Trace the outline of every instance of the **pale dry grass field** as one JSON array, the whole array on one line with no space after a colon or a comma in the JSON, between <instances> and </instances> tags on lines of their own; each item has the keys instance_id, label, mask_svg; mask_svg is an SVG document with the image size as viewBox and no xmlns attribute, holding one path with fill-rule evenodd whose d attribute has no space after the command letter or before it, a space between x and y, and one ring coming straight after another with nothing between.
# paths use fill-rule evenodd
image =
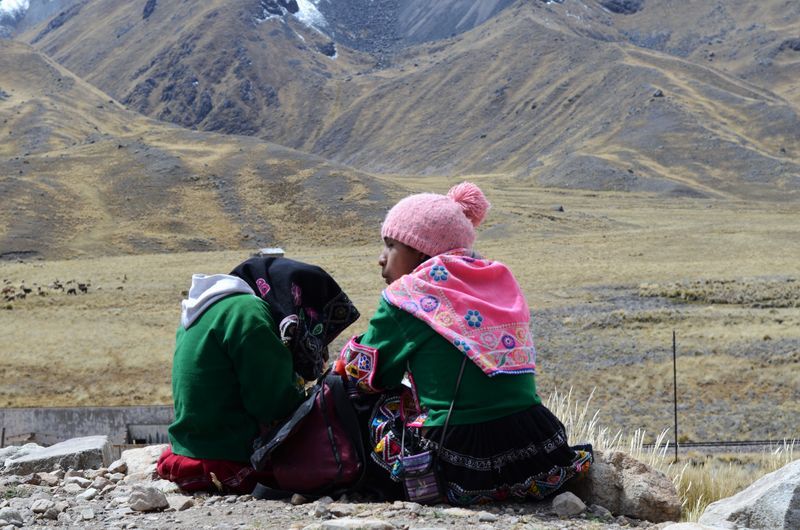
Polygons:
<instances>
[{"instance_id":1,"label":"pale dry grass field","mask_svg":"<svg viewBox=\"0 0 800 530\"><path fill-rule=\"evenodd\" d=\"M533 188L494 176L476 176L494 206L479 234L477 249L489 257L509 263L521 283L534 314L541 394L572 387L577 400L594 393L594 401L607 414L609 428L657 433L672 426L672 329L678 333L680 440L702 440L797 437L800 420L800 311L796 298L800 258L800 206L789 203L764 203L660 197L630 193L558 191ZM1 287L32 289L25 298L1 303L0 406L118 405L171 403L171 358L181 299L193 272L228 272L255 249L236 251L138 255L0 264ZM360 308L363 317L344 334L363 332L383 286L376 262L380 247L377 225L373 244L337 244L344 235L332 232L329 245L313 247L285 245L287 256L321 265L334 275ZM671 295L678 287L698 289L707 282L726 282L726 289L779 291L778 303L738 303L735 292L727 301L708 296L689 301ZM414 190L447 191L444 179L405 179L401 183ZM69 294L51 287L55 281L89 284L86 293Z\"/></svg>"}]
</instances>

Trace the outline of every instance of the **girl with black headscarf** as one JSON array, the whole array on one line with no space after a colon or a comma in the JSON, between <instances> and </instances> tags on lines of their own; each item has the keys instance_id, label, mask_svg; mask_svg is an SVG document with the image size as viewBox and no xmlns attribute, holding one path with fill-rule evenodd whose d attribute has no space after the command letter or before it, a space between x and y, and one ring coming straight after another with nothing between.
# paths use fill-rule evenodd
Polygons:
<instances>
[{"instance_id":1,"label":"girl with black headscarf","mask_svg":"<svg viewBox=\"0 0 800 530\"><path fill-rule=\"evenodd\" d=\"M252 258L238 265L229 275L194 274L188 296L182 303L181 323L177 332L172 377L175 420L169 427L170 446L159 459L158 472L161 477L175 482L184 490L215 490L241 494L250 493L258 481L267 479L248 465L253 443L260 431L289 414L303 399L303 382L318 378L328 357L327 345L344 329L358 318L358 312L336 282L321 268L284 258Z\"/></svg>"}]
</instances>

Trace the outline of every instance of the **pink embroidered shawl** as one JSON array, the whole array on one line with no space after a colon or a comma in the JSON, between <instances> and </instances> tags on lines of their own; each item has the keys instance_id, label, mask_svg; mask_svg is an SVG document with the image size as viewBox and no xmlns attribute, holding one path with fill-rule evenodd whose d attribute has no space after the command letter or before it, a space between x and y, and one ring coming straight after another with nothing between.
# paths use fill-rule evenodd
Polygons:
<instances>
[{"instance_id":1,"label":"pink embroidered shawl","mask_svg":"<svg viewBox=\"0 0 800 530\"><path fill-rule=\"evenodd\" d=\"M387 302L410 313L429 325L463 352L488 375L524 373L535 373L535 350L529 326L530 314L528 306L517 282L508 268L500 262L470 257L469 251L462 249L433 257L391 284L384 290L383 295Z\"/></svg>"}]
</instances>

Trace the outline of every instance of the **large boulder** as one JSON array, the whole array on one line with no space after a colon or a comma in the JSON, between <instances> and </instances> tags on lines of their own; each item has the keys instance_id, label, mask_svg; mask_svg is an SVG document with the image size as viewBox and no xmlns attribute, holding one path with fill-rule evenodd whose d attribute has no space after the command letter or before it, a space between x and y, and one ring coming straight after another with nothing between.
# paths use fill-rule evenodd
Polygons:
<instances>
[{"instance_id":1,"label":"large boulder","mask_svg":"<svg viewBox=\"0 0 800 530\"><path fill-rule=\"evenodd\" d=\"M574 481L569 488L588 505L595 504L605 507L615 515L621 515L654 522L677 521L681 514L681 502L672 481L662 473L624 453L619 451L605 453L595 450L593 463L586 477Z\"/></svg>"},{"instance_id":2,"label":"large boulder","mask_svg":"<svg viewBox=\"0 0 800 530\"><path fill-rule=\"evenodd\" d=\"M714 502L708 506L698 521L702 524L726 528L769 529L800 529L800 460L796 460L782 468L764 476L745 489L731 497Z\"/></svg>"},{"instance_id":3,"label":"large boulder","mask_svg":"<svg viewBox=\"0 0 800 530\"><path fill-rule=\"evenodd\" d=\"M83 470L90 469L97 469L112 463L112 450L108 437L103 435L75 438L46 447L33 448L29 451L22 451L6 459L2 470L3 474L25 475L38 472L48 472L59 466L64 469L70 468Z\"/></svg>"}]
</instances>

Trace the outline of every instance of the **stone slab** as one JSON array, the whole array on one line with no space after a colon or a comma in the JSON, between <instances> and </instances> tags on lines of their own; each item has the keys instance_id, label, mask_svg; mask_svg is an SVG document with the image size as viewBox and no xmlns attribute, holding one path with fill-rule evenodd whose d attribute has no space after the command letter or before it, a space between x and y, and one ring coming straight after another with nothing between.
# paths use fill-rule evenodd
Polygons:
<instances>
[{"instance_id":1,"label":"stone slab","mask_svg":"<svg viewBox=\"0 0 800 530\"><path fill-rule=\"evenodd\" d=\"M25 455L6 459L2 472L4 474L26 475L31 473L52 471L57 465L65 469L96 469L110 464L112 460L112 449L107 436L89 436L87 437L75 438L47 447L41 447L30 451Z\"/></svg>"}]
</instances>

